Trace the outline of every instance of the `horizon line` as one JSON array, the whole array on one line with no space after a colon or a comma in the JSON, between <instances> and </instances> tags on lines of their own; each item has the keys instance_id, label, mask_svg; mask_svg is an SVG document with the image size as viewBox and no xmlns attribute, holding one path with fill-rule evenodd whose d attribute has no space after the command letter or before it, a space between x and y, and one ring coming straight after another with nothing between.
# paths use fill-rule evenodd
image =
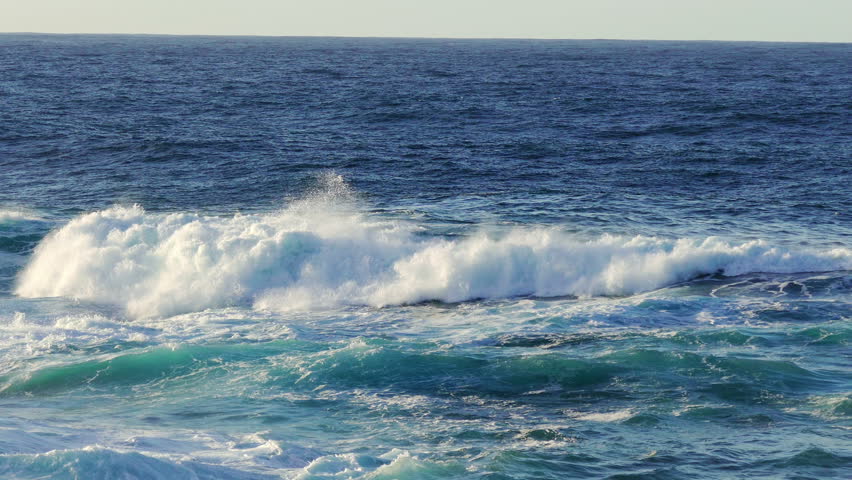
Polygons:
<instances>
[{"instance_id":1,"label":"horizon line","mask_svg":"<svg viewBox=\"0 0 852 480\"><path fill-rule=\"evenodd\" d=\"M437 40L526 40L549 41L612 41L635 42L643 41L648 42L716 42L739 43L795 43L818 44L850 44L852 41L816 40L752 40L738 39L734 40L724 39L680 39L658 38L618 38L596 37L576 37L572 38L560 37L527 37L513 36L499 37L434 36L424 36L410 35L406 36L384 35L285 35L263 34L215 34L193 33L139 33L117 32L43 32L16 31L12 32L0 32L0 35L58 35L73 36L86 35L109 36L140 36L163 37L244 37L267 38L316 38L339 39L384 39Z\"/></svg>"}]
</instances>

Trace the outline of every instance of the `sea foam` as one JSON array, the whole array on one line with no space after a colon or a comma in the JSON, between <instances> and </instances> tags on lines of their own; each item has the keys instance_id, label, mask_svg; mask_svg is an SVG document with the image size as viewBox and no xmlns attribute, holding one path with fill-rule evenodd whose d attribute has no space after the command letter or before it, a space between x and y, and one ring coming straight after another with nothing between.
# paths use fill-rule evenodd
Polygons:
<instances>
[{"instance_id":1,"label":"sea foam","mask_svg":"<svg viewBox=\"0 0 852 480\"><path fill-rule=\"evenodd\" d=\"M0 225L18 221L33 221L35 222L44 220L44 218L35 211L21 207L0 207Z\"/></svg>"},{"instance_id":2,"label":"sea foam","mask_svg":"<svg viewBox=\"0 0 852 480\"><path fill-rule=\"evenodd\" d=\"M250 303L260 310L305 310L347 305L384 306L434 300L456 302L480 298L503 298L522 295L549 296L629 295L662 287L710 273L737 275L753 272L795 273L852 269L852 250L843 247L830 250L787 249L759 240L737 243L714 237L673 239L605 235L585 240L552 228L514 229L500 234L480 232L457 240L417 236L412 225L369 218L350 205L342 207L332 198L322 196L300 201L277 213L223 217L184 213L147 213L141 206L115 207L79 216L44 238L19 276L15 292L22 297L62 296L121 305L132 317L156 317Z\"/></svg>"}]
</instances>

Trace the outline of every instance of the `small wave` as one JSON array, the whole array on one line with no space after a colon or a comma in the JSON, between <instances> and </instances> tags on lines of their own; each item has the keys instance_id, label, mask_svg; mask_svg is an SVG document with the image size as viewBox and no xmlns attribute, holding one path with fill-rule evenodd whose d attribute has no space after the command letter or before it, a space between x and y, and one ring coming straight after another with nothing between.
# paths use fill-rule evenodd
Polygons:
<instances>
[{"instance_id":1,"label":"small wave","mask_svg":"<svg viewBox=\"0 0 852 480\"><path fill-rule=\"evenodd\" d=\"M848 456L836 453L814 446L800 452L790 457L771 460L771 464L781 467L795 467L838 468L848 468L852 463L852 456Z\"/></svg>"},{"instance_id":2,"label":"small wave","mask_svg":"<svg viewBox=\"0 0 852 480\"><path fill-rule=\"evenodd\" d=\"M481 358L464 349L449 349L437 344L401 344L384 340L358 340L325 344L294 340L246 345L185 345L178 347L149 347L99 354L92 360L61 365L30 362L0 377L0 398L25 396L36 397L80 390L116 391L132 388L137 395L182 385L205 385L225 372L240 369L259 382L263 391L311 392L319 388L343 391L366 388L394 394L397 408L409 408L423 396L484 395L501 398L514 398L520 395L561 395L567 392L582 392L595 385L597 394L621 396L650 377L662 388L677 387L698 388L704 393L728 402L753 404L766 402L779 395L822 392L837 385L832 378L790 362L653 350L625 349L594 358L568 357L561 353L531 354L525 352L488 359ZM572 415L588 421L618 421L629 418L593 410ZM821 408L833 416L849 414L845 397L831 397L831 403Z\"/></svg>"},{"instance_id":3,"label":"small wave","mask_svg":"<svg viewBox=\"0 0 852 480\"><path fill-rule=\"evenodd\" d=\"M22 454L0 455L0 473L6 478L161 478L195 480L229 479L238 480L256 480L278 478L268 475L245 472L224 466L210 465L189 461L174 462L135 452L125 452L93 446L75 450L56 450L40 454Z\"/></svg>"},{"instance_id":4,"label":"small wave","mask_svg":"<svg viewBox=\"0 0 852 480\"><path fill-rule=\"evenodd\" d=\"M0 208L0 265L12 263L17 264L13 256L29 254L44 236L50 227L49 221L37 212L22 208Z\"/></svg>"},{"instance_id":5,"label":"small wave","mask_svg":"<svg viewBox=\"0 0 852 480\"><path fill-rule=\"evenodd\" d=\"M0 375L0 396L47 394L79 388L114 387L145 384L171 378L180 378L185 381L194 378L202 379L223 365L234 361L261 358L278 351L277 346L270 350L263 348L246 348L235 345L205 346L194 345L174 347L159 347L142 350L121 351L120 345L116 345L117 354L103 355L84 362L31 368L27 371L21 370L5 375ZM88 351L93 354L98 352Z\"/></svg>"},{"instance_id":6,"label":"small wave","mask_svg":"<svg viewBox=\"0 0 852 480\"><path fill-rule=\"evenodd\" d=\"M385 391L401 389L408 394L450 395L483 395L514 398L520 395L563 395L570 391L585 392L593 385L596 395L622 395L652 375L660 388L679 387L697 388L713 397L734 403L771 403L776 396L819 391L836 386L833 379L790 362L651 350L625 349L595 358L569 357L559 353L513 355L490 360L475 357L463 351L434 349L426 345L403 347L379 341L354 341L346 345L309 354L279 356L265 378L269 386L294 386L309 391L321 386L345 390L353 388L376 388ZM608 412L582 412L575 416L591 415L583 420L616 421L626 419Z\"/></svg>"},{"instance_id":7,"label":"small wave","mask_svg":"<svg viewBox=\"0 0 852 480\"><path fill-rule=\"evenodd\" d=\"M4 223L19 221L43 221L44 219L42 216L35 212L24 208L0 208L0 226Z\"/></svg>"},{"instance_id":8,"label":"small wave","mask_svg":"<svg viewBox=\"0 0 852 480\"><path fill-rule=\"evenodd\" d=\"M248 303L262 310L307 310L349 305L388 306L433 300L456 302L483 298L628 295L659 288L707 274L738 275L753 272L797 273L852 269L852 250L843 247L830 250L785 249L761 240L734 243L713 237L701 239L669 239L604 235L595 239L581 239L554 229L515 229L497 236L482 232L460 239L439 239L415 235L413 227L404 223L374 220L358 211L342 179L333 176L326 180L328 191L292 204L289 208L270 214L221 217L184 213L161 214L147 213L140 206L112 208L79 216L41 241L19 278L15 292L22 297L62 296L121 305L133 317L163 316Z\"/></svg>"},{"instance_id":9,"label":"small wave","mask_svg":"<svg viewBox=\"0 0 852 480\"><path fill-rule=\"evenodd\" d=\"M599 422L617 422L628 419L634 416L634 411L627 409L618 411L603 413L590 413L580 414L574 417L579 420Z\"/></svg>"}]
</instances>

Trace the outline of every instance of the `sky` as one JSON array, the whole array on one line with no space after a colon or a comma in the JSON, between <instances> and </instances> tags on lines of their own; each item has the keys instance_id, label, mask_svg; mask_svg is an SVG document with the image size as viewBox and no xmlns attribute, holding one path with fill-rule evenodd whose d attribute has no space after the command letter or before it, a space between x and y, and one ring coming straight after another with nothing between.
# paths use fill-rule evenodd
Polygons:
<instances>
[{"instance_id":1,"label":"sky","mask_svg":"<svg viewBox=\"0 0 852 480\"><path fill-rule=\"evenodd\" d=\"M0 0L0 32L109 33L308 36L507 38L593 38L628 39L800 41L852 42L852 0Z\"/></svg>"}]
</instances>

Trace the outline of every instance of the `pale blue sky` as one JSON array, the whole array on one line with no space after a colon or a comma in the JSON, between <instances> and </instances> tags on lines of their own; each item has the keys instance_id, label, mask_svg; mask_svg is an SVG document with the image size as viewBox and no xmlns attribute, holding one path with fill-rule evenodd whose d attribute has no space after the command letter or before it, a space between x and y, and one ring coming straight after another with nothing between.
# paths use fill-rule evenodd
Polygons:
<instances>
[{"instance_id":1,"label":"pale blue sky","mask_svg":"<svg viewBox=\"0 0 852 480\"><path fill-rule=\"evenodd\" d=\"M467 0L32 0L0 0L0 32L213 34L446 37L597 38L640 39L811 41L852 42L852 0Z\"/></svg>"}]
</instances>

